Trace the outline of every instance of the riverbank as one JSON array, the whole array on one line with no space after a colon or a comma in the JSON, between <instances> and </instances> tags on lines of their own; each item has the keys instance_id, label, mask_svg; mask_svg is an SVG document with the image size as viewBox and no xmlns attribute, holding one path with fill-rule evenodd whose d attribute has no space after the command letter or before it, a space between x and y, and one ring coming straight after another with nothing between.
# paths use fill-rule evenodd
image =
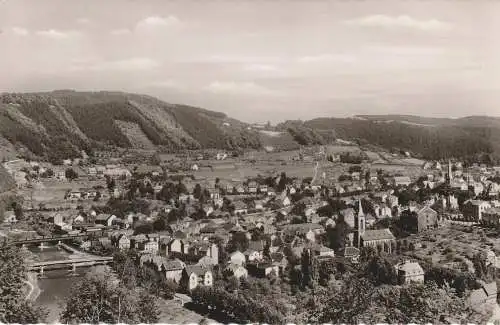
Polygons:
<instances>
[{"instance_id":1,"label":"riverbank","mask_svg":"<svg viewBox=\"0 0 500 325\"><path fill-rule=\"evenodd\" d=\"M33 302L36 301L40 294L41 294L41 290L39 285L38 278L37 274L29 272L27 276L26 284L28 285L29 289L28 293L25 299Z\"/></svg>"}]
</instances>

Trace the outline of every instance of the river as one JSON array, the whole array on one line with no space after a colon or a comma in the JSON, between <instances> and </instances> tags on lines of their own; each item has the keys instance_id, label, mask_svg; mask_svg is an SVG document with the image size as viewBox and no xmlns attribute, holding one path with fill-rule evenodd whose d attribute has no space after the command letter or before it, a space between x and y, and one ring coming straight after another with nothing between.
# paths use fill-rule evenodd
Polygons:
<instances>
[{"instance_id":1,"label":"river","mask_svg":"<svg viewBox=\"0 0 500 325\"><path fill-rule=\"evenodd\" d=\"M87 270L89 268L76 268L76 275L70 276L68 274L68 270L60 270L44 271L44 277L38 279L38 284L41 291L35 302L38 305L45 307L49 312L47 322L50 323L58 322L59 316L63 306L63 303L70 294L71 287L76 281L80 280ZM39 261L46 261L71 259L72 254L55 246L47 246L41 250L37 247L32 247L29 249L33 254L33 258Z\"/></svg>"}]
</instances>

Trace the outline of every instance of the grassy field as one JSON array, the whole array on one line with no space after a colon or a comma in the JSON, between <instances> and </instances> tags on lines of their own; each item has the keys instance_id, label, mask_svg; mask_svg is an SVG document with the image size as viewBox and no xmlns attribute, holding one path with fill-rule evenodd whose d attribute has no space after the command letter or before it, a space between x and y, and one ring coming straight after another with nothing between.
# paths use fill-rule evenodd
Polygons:
<instances>
[{"instance_id":1,"label":"grassy field","mask_svg":"<svg viewBox=\"0 0 500 325\"><path fill-rule=\"evenodd\" d=\"M357 146L351 146L333 145L328 145L327 144L326 149L327 154L337 154L345 152L358 152L363 151Z\"/></svg>"},{"instance_id":2,"label":"grassy field","mask_svg":"<svg viewBox=\"0 0 500 325\"><path fill-rule=\"evenodd\" d=\"M243 181L247 178L254 177L258 175L266 176L271 175L275 175L282 172L286 173L288 177L312 177L315 163L311 162L295 162L289 161L285 163L256 161L255 163L240 163L234 164L235 168L230 169L212 170L200 170L192 173L198 179L213 180L218 177L222 180L230 180L234 179Z\"/></svg>"},{"instance_id":3,"label":"grassy field","mask_svg":"<svg viewBox=\"0 0 500 325\"><path fill-rule=\"evenodd\" d=\"M159 308L162 312L158 323L175 324L198 324L205 317L195 312L183 307L178 301L161 299ZM208 323L212 324L217 322L208 318L207 319Z\"/></svg>"},{"instance_id":4,"label":"grassy field","mask_svg":"<svg viewBox=\"0 0 500 325\"><path fill-rule=\"evenodd\" d=\"M24 197L26 201L30 200L32 192L33 194L33 204L36 208L41 203L56 204L60 204L63 206L70 201L64 200L65 193L69 190L77 190L81 188L91 188L98 185L106 187L105 181L101 180L91 181L83 179L70 182L64 181L51 180L44 180L41 182L33 183L33 189L25 188L17 192Z\"/></svg>"}]
</instances>

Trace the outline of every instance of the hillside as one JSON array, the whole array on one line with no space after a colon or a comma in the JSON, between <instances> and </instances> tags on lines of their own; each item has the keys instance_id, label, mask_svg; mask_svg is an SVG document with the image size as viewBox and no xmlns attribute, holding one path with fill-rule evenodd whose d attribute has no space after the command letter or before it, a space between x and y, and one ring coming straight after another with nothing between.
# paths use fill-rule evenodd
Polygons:
<instances>
[{"instance_id":1,"label":"hillside","mask_svg":"<svg viewBox=\"0 0 500 325\"><path fill-rule=\"evenodd\" d=\"M500 158L500 118L481 116L471 116L457 119L445 118L432 118L403 115L362 115L351 118L318 118L307 121L287 121L265 131L251 128L248 124L231 118L224 114L196 107L166 103L150 96L118 92L79 92L68 90L61 90L46 93L0 94L0 153L4 157L12 157L12 151L24 151L55 162L68 157L78 157L82 150L90 151L108 145L125 148L148 149L160 148L165 151L173 152L185 149L211 148L228 150L270 147L277 149L295 149L301 145L319 145L331 143L338 139L356 141L361 144L372 144L391 150L402 150L411 152L414 156L428 159L459 158L489 162Z\"/></svg>"},{"instance_id":2,"label":"hillside","mask_svg":"<svg viewBox=\"0 0 500 325\"><path fill-rule=\"evenodd\" d=\"M500 157L500 119L479 116L454 119L425 118L414 116L388 115L372 116L357 116L353 118L319 118L303 122L293 121L288 121L280 125L280 129L286 129L295 134L299 134L299 140L304 144L328 143L335 137L348 140L354 140L361 144L375 144L390 150L401 150L408 151L419 157L430 159L457 158L482 161L487 163Z\"/></svg>"},{"instance_id":3,"label":"hillside","mask_svg":"<svg viewBox=\"0 0 500 325\"><path fill-rule=\"evenodd\" d=\"M169 104L149 96L117 92L79 92L67 90L46 93L6 94L0 95L0 136L18 149L24 149L38 156L54 161L69 157L78 157L82 149L87 151L107 144L125 148L149 148L153 145L172 151L184 149L211 148L225 149L256 148L261 146L258 133L247 129L246 124L229 118L224 114L190 106Z\"/></svg>"},{"instance_id":4,"label":"hillside","mask_svg":"<svg viewBox=\"0 0 500 325\"><path fill-rule=\"evenodd\" d=\"M15 185L15 183L12 177L2 165L0 165L0 194L11 190Z\"/></svg>"}]
</instances>

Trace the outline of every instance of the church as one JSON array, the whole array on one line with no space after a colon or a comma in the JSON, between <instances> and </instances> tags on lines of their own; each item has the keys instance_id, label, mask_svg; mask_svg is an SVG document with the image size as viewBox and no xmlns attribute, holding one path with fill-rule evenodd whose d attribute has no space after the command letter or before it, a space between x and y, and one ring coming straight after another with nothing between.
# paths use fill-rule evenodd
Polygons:
<instances>
[{"instance_id":1,"label":"church","mask_svg":"<svg viewBox=\"0 0 500 325\"><path fill-rule=\"evenodd\" d=\"M395 243L395 237L392 233L388 228L382 229L378 229L366 230L366 222L365 215L362 208L361 201L360 199L358 202L358 210L356 218L356 230L357 244L359 248L364 247L372 247L380 251L388 253L392 253L392 247Z\"/></svg>"}]
</instances>

